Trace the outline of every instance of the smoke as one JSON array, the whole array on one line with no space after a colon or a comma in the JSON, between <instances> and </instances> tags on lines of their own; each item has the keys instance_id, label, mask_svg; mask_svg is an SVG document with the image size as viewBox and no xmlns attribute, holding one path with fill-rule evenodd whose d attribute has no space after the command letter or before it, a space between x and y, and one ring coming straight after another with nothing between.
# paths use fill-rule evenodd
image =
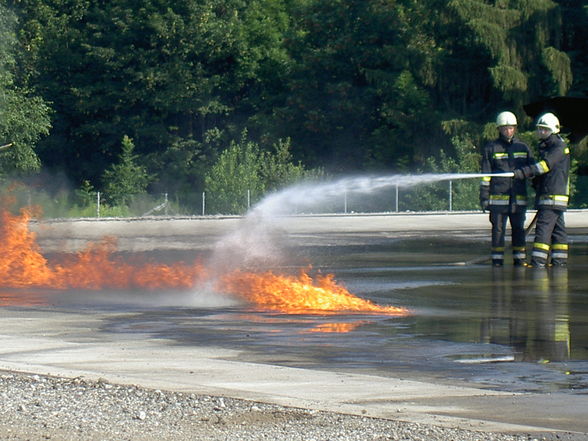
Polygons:
<instances>
[{"instance_id":1,"label":"smoke","mask_svg":"<svg viewBox=\"0 0 588 441\"><path fill-rule=\"evenodd\" d=\"M223 274L238 269L265 269L278 266L285 263L284 246L288 241L287 233L280 226L279 219L271 215L260 213L252 210L240 223L237 229L223 237L216 243L208 266L214 274Z\"/></svg>"}]
</instances>

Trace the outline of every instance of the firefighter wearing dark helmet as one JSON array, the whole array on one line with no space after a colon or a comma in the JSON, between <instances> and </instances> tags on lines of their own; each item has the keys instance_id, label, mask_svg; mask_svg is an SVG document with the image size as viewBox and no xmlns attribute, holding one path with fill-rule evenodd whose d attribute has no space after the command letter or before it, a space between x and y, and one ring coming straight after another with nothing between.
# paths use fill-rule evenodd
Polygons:
<instances>
[{"instance_id":1,"label":"firefighter wearing dark helmet","mask_svg":"<svg viewBox=\"0 0 588 441\"><path fill-rule=\"evenodd\" d=\"M524 182L524 178L533 177L533 186L536 191L537 221L531 261L531 266L540 268L545 267L550 256L553 266L566 266L568 256L568 241L564 217L569 200L569 184L570 150L559 134L560 130L560 124L558 119L553 113L546 113L539 118L536 126L539 139L539 162L515 170L515 181Z\"/></svg>"},{"instance_id":2,"label":"firefighter wearing dark helmet","mask_svg":"<svg viewBox=\"0 0 588 441\"><path fill-rule=\"evenodd\" d=\"M526 259L525 232L524 226L527 206L527 190L525 180L514 180L509 177L484 177L481 182L480 189L480 203L483 210L489 210L492 228L491 251L492 265L497 266L502 266L504 262L505 236L507 220L511 223L512 236L513 264L519 266L524 266ZM486 144L482 152L481 167L482 173L492 174L509 172L534 163L531 151L527 145L515 137L517 122L515 115L510 112L502 112L497 116L496 123L499 134L498 138Z\"/></svg>"}]
</instances>

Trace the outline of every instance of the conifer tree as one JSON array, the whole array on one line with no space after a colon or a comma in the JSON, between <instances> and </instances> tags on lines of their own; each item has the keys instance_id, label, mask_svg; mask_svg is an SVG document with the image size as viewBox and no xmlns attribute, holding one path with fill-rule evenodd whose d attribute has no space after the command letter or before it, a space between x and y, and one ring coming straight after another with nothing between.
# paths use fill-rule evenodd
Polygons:
<instances>
[{"instance_id":1,"label":"conifer tree","mask_svg":"<svg viewBox=\"0 0 588 441\"><path fill-rule=\"evenodd\" d=\"M114 205L128 205L132 200L134 196L145 193L150 180L145 168L137 163L138 156L133 153L134 149L134 145L132 139L125 135L122 140L122 149L119 158L119 162L111 165L104 173L103 178L105 192L110 202Z\"/></svg>"},{"instance_id":2,"label":"conifer tree","mask_svg":"<svg viewBox=\"0 0 588 441\"><path fill-rule=\"evenodd\" d=\"M448 5L445 47L446 61L462 69L449 69L447 63L442 71L447 75L438 84L442 94L448 95L448 102L458 103L475 102L475 106L453 107L456 112L482 119L496 112L499 107L506 106L521 114L523 105L530 100L553 95L565 95L572 84L572 76L570 60L567 54L561 51L561 11L557 4L550 0L539 0L531 2L526 0L504 0L489 2L481 0L449 0Z\"/></svg>"},{"instance_id":3,"label":"conifer tree","mask_svg":"<svg viewBox=\"0 0 588 441\"><path fill-rule=\"evenodd\" d=\"M572 64L573 82L569 94L575 96L588 98L588 5L585 0L558 0L562 13L562 48L570 58Z\"/></svg>"}]
</instances>

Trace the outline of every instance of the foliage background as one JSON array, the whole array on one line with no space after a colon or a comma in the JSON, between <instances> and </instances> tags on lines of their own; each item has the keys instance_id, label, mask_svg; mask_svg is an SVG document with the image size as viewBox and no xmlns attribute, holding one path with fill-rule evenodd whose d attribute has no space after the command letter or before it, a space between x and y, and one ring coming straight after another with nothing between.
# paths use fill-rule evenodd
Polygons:
<instances>
[{"instance_id":1,"label":"foliage background","mask_svg":"<svg viewBox=\"0 0 588 441\"><path fill-rule=\"evenodd\" d=\"M588 96L588 7L583 0L291 0L159 0L100 2L89 0L0 0L0 145L13 141L13 147L0 155L0 177L7 187L17 177L26 193L79 213L92 213L97 191L103 194L104 213L134 213L158 202L163 193L176 211L199 212L204 192L210 196L210 212L240 213L247 209L246 191L255 202L267 193L304 178L364 173L476 172L481 145L497 134L492 123L497 113L508 108L517 114L522 134L534 145L532 118L524 112L523 105L553 96ZM586 141L574 140L573 153L579 178L573 202L577 208L588 204L583 177L588 173ZM416 190L406 203L431 209L446 209L446 188ZM453 209L477 208L477 183L462 180L454 186Z\"/></svg>"}]
</instances>

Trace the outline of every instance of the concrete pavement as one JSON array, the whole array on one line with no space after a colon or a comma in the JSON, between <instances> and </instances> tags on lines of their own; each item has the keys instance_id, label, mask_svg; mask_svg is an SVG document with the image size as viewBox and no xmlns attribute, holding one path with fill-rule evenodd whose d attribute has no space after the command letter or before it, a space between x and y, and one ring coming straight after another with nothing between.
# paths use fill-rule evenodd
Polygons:
<instances>
[{"instance_id":1,"label":"concrete pavement","mask_svg":"<svg viewBox=\"0 0 588 441\"><path fill-rule=\"evenodd\" d=\"M142 251L157 249L198 249L208 247L225 234L236 229L243 219L235 216L195 216L172 218L161 217L143 218L100 219L94 218L71 220L53 220L31 223L31 230L38 234L39 242L44 250L53 251L66 249L75 250L83 247L89 241L94 241L107 236L115 236L118 240L119 250ZM392 236L436 235L440 231L449 231L457 235L482 235L489 238L490 227L488 214L480 212L454 212L416 213L397 213L352 214L336 215L303 215L277 218L271 222L278 228L293 236L316 235L370 235L375 237ZM583 233L588 231L588 210L569 210L566 214L566 223L569 230ZM530 210L527 215L528 224L536 211Z\"/></svg>"},{"instance_id":2,"label":"concrete pavement","mask_svg":"<svg viewBox=\"0 0 588 441\"><path fill-rule=\"evenodd\" d=\"M351 373L283 367L269 364L239 362L239 349L177 345L170 341L150 338L148 334L112 334L102 327L110 317L124 313L76 311L34 305L16 307L0 307L0 369L69 377L103 378L116 383L135 384L151 388L220 395L284 405L488 431L527 432L563 431L588 435L588 399L586 395L554 394L520 394L500 392L467 385L459 386ZM156 248L207 247L218 237L234 228L239 218L199 219L53 222L32 225L41 244L48 249L76 249L86 241L105 235L116 235L129 251ZM350 234L416 234L450 230L481 234L488 230L488 216L479 213L318 216L287 218L279 224L292 235ZM588 228L588 212L572 211L566 217L570 229L581 233Z\"/></svg>"},{"instance_id":3,"label":"concrete pavement","mask_svg":"<svg viewBox=\"0 0 588 441\"><path fill-rule=\"evenodd\" d=\"M89 314L39 310L2 308L0 312L0 369L71 378L80 377L97 380L101 378L114 383L139 385L148 388L217 395L290 406L486 431L521 432L571 431L580 433L588 431L585 419L588 404L585 396L507 393L472 387L454 386L370 375L291 368L272 365L239 362L239 349L230 350L212 347L180 346L144 335L122 336L103 332L100 325L112 314Z\"/></svg>"}]
</instances>

